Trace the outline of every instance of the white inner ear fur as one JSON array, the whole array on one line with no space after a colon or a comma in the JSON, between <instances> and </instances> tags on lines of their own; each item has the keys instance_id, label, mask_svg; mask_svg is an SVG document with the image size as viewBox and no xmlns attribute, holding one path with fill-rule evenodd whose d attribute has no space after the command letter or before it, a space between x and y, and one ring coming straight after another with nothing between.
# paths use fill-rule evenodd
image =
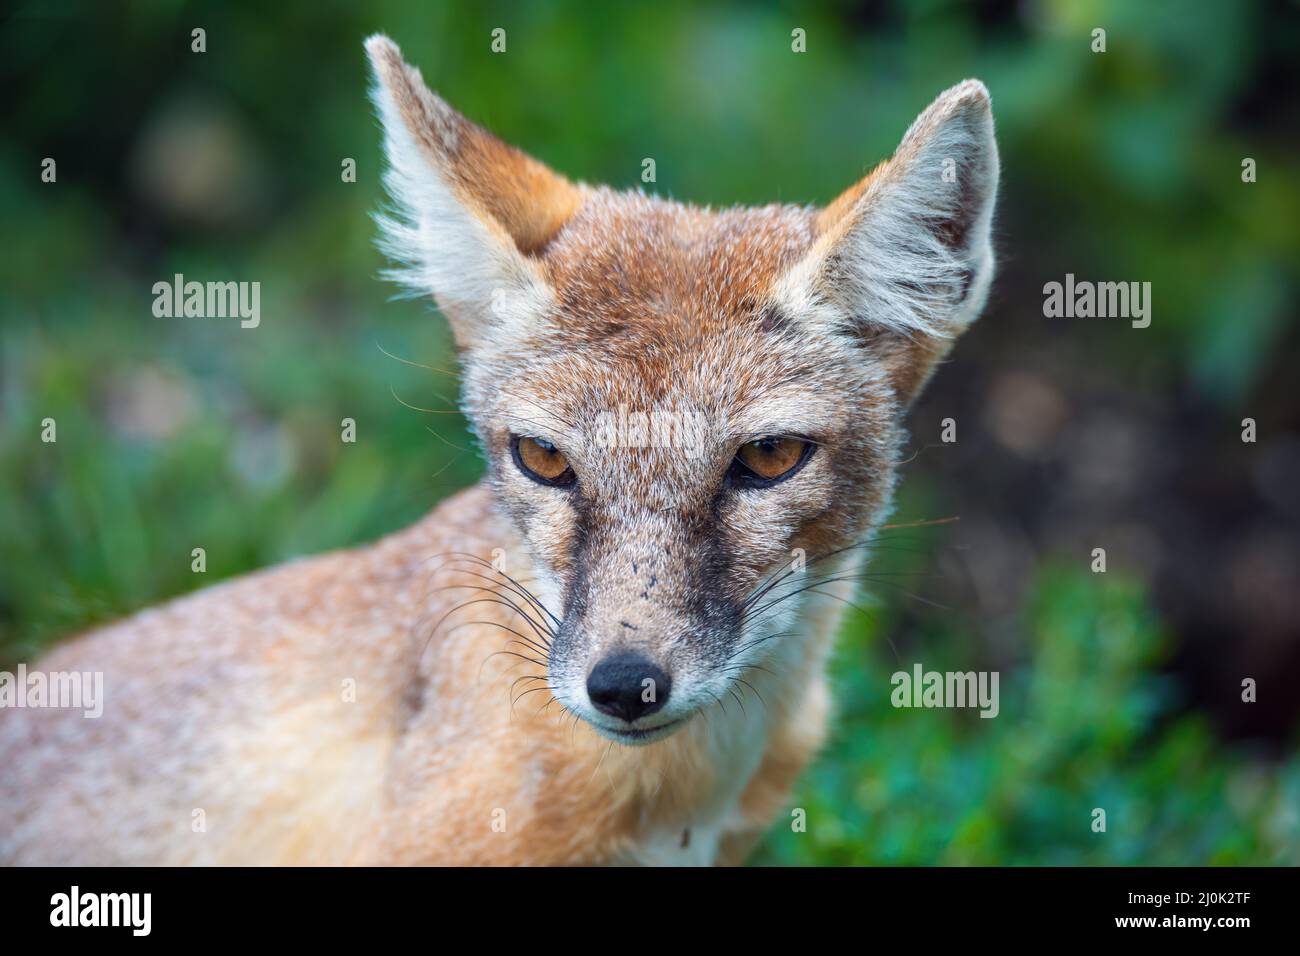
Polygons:
<instances>
[{"instance_id":1,"label":"white inner ear fur","mask_svg":"<svg viewBox=\"0 0 1300 956\"><path fill-rule=\"evenodd\" d=\"M815 328L852 334L870 326L899 333L949 337L962 331L982 310L994 269L989 235L998 182L998 157L986 90L976 81L967 81L942 94L911 126L889 166L876 176L848 214L847 227L828 229L805 257L776 282L773 297L786 312ZM944 223L961 222L964 231L959 245L946 244L940 234Z\"/></svg>"},{"instance_id":2,"label":"white inner ear fur","mask_svg":"<svg viewBox=\"0 0 1300 956\"><path fill-rule=\"evenodd\" d=\"M432 295L453 321L487 321L493 331L484 333L505 339L523 337L553 306L554 294L536 265L519 252L503 227L480 214L461 198L441 164L442 160L419 145L409 129L391 92L380 78L372 89L372 97L383 125L387 163L384 180L393 207L375 217L380 230L379 248L397 265L384 271L384 276L400 285L410 297Z\"/></svg>"}]
</instances>

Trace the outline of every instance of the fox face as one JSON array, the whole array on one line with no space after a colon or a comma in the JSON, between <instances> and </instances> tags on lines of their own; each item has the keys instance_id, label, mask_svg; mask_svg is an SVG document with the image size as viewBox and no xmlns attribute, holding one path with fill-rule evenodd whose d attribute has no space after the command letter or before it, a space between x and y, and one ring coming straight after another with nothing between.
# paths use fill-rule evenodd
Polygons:
<instances>
[{"instance_id":1,"label":"fox face","mask_svg":"<svg viewBox=\"0 0 1300 956\"><path fill-rule=\"evenodd\" d=\"M890 505L906 412L936 363L983 306L993 271L989 234L999 172L988 93L976 80L949 89L918 117L893 156L825 208L782 206L717 211L570 182L463 118L428 90L391 41L375 36L366 44L377 78L374 97L384 127L394 211L380 219L385 249L403 266L393 275L420 295L432 295L449 320L464 369L464 402L488 458L491 487L531 556L529 584L545 611L547 684L558 702L612 740L639 745L667 737L724 697L755 668L778 666L784 648L799 640L798 616L805 597L850 574Z\"/></svg>"}]
</instances>

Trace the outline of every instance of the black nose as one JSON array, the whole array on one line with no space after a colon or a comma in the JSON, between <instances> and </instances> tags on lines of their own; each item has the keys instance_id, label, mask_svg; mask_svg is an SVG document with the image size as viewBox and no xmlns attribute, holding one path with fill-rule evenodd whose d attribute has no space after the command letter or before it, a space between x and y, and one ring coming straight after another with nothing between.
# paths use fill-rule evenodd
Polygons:
<instances>
[{"instance_id":1,"label":"black nose","mask_svg":"<svg viewBox=\"0 0 1300 956\"><path fill-rule=\"evenodd\" d=\"M633 652L622 651L611 654L598 663L587 679L587 691L592 704L601 712L630 722L658 711L668 699L671 683L669 676L641 655Z\"/></svg>"}]
</instances>

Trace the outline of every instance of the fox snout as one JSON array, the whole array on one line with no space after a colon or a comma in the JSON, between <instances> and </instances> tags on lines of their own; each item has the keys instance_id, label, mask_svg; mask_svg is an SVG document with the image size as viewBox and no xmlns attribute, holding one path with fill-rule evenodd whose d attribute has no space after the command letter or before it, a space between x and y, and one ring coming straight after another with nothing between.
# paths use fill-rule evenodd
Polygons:
<instances>
[{"instance_id":1,"label":"fox snout","mask_svg":"<svg viewBox=\"0 0 1300 956\"><path fill-rule=\"evenodd\" d=\"M725 623L715 617L710 623L689 612L675 616L660 604L655 613L639 617L639 626L625 620L611 621L612 628L598 625L603 615L576 615L563 625L550 655L551 683L564 703L602 734L624 743L647 743L668 735L720 692L714 685L726 677L725 664L740 632L739 615L728 615ZM672 618L674 623L650 624Z\"/></svg>"},{"instance_id":2,"label":"fox snout","mask_svg":"<svg viewBox=\"0 0 1300 956\"><path fill-rule=\"evenodd\" d=\"M626 522L588 524L583 530L578 573L570 583L549 661L551 685L563 703L603 734L622 742L645 743L665 735L713 699L720 672L741 631L742 614L738 604L726 595L724 567L692 557L712 550L703 540L687 548L681 542L694 537L677 520L642 513Z\"/></svg>"}]
</instances>

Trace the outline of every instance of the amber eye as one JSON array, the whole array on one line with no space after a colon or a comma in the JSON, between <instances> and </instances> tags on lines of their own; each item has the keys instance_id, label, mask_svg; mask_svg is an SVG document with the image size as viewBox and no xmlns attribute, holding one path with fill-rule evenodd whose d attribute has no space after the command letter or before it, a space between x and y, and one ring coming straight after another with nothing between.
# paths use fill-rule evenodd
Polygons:
<instances>
[{"instance_id":1,"label":"amber eye","mask_svg":"<svg viewBox=\"0 0 1300 956\"><path fill-rule=\"evenodd\" d=\"M816 446L811 442L798 438L778 436L766 436L741 446L728 473L732 483L753 487L764 487L776 483L793 475L807 460Z\"/></svg>"},{"instance_id":2,"label":"amber eye","mask_svg":"<svg viewBox=\"0 0 1300 956\"><path fill-rule=\"evenodd\" d=\"M565 456L550 442L544 439L521 436L515 436L512 441L512 456L518 468L528 477L542 484L554 486L566 486L573 483L575 476Z\"/></svg>"}]
</instances>

